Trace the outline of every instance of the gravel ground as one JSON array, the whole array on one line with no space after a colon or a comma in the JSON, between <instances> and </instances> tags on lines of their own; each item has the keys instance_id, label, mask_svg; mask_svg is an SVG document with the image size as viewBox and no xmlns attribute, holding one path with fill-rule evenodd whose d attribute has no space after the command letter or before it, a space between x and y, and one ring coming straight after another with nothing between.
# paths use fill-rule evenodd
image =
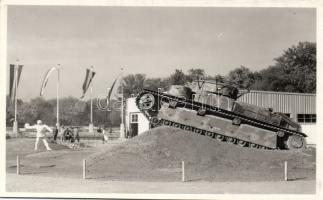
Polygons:
<instances>
[{"instance_id":1,"label":"gravel ground","mask_svg":"<svg viewBox=\"0 0 323 200\"><path fill-rule=\"evenodd\" d=\"M88 175L93 178L112 180L162 181L176 181L180 179L181 175L181 161L184 159L187 179L193 181L279 181L284 179L284 161L288 161L289 180L315 180L316 153L314 148L306 149L302 151L279 151L251 149L216 141L204 136L193 133L171 128L159 127L134 138L112 148L105 149L88 157Z\"/></svg>"},{"instance_id":2,"label":"gravel ground","mask_svg":"<svg viewBox=\"0 0 323 200\"><path fill-rule=\"evenodd\" d=\"M287 193L304 194L315 193L315 149L311 148L300 152L286 151L280 152L274 151L252 150L218 142L203 136L167 128L158 128L129 140L119 141L109 141L106 145L99 141L86 142L88 147L77 150L73 150L63 146L51 143L52 151L47 152L41 142L39 151L33 151L34 139L22 138L6 140L6 152L7 192L82 192L113 193L189 193L195 194L216 193L251 193L256 194L271 193ZM284 159L289 161L289 177L291 181L283 182L283 163ZM82 180L82 160L86 157L88 168L87 175L90 179ZM181 183L181 159L186 161L186 183ZM22 175L18 176L14 174L16 170L16 155L20 155Z\"/></svg>"},{"instance_id":3,"label":"gravel ground","mask_svg":"<svg viewBox=\"0 0 323 200\"><path fill-rule=\"evenodd\" d=\"M282 181L278 182L250 182L247 184L243 182L163 182L137 182L115 181L107 181L89 180L58 177L45 177L26 175L7 174L6 179L6 192L14 192L61 193L136 193L134 197L139 198L137 193L174 194L315 194L315 181L292 181L286 182ZM24 194L24 196L28 196L28 194ZM192 198L195 196L190 196L188 197Z\"/></svg>"}]
</instances>

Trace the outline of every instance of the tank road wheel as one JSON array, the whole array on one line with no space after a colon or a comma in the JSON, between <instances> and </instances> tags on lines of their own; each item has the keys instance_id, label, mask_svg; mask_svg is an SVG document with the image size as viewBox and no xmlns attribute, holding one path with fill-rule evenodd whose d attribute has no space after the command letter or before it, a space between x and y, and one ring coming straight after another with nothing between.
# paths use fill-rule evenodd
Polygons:
<instances>
[{"instance_id":1,"label":"tank road wheel","mask_svg":"<svg viewBox=\"0 0 323 200\"><path fill-rule=\"evenodd\" d=\"M209 137L213 138L214 137L214 133L212 132L206 132L206 135Z\"/></svg>"},{"instance_id":2,"label":"tank road wheel","mask_svg":"<svg viewBox=\"0 0 323 200\"><path fill-rule=\"evenodd\" d=\"M155 117L151 117L150 122L152 128L157 127L159 125L160 121L159 119Z\"/></svg>"},{"instance_id":3,"label":"tank road wheel","mask_svg":"<svg viewBox=\"0 0 323 200\"><path fill-rule=\"evenodd\" d=\"M235 138L229 137L228 140L229 143L234 144L235 144L236 140Z\"/></svg>"},{"instance_id":4,"label":"tank road wheel","mask_svg":"<svg viewBox=\"0 0 323 200\"><path fill-rule=\"evenodd\" d=\"M277 136L282 138L283 136L284 138L284 134L285 135L283 131L278 131L277 134Z\"/></svg>"},{"instance_id":5,"label":"tank road wheel","mask_svg":"<svg viewBox=\"0 0 323 200\"><path fill-rule=\"evenodd\" d=\"M181 126L181 125L177 123L173 123L173 127L178 128L182 127Z\"/></svg>"},{"instance_id":6,"label":"tank road wheel","mask_svg":"<svg viewBox=\"0 0 323 200\"><path fill-rule=\"evenodd\" d=\"M192 131L192 127L188 126L185 126L184 130L188 131Z\"/></svg>"},{"instance_id":7,"label":"tank road wheel","mask_svg":"<svg viewBox=\"0 0 323 200\"><path fill-rule=\"evenodd\" d=\"M258 148L258 145L253 143L250 145L250 147L255 149Z\"/></svg>"},{"instance_id":8,"label":"tank road wheel","mask_svg":"<svg viewBox=\"0 0 323 200\"><path fill-rule=\"evenodd\" d=\"M201 108L199 108L198 112L197 110L197 115L201 116L205 116L206 114L206 110Z\"/></svg>"},{"instance_id":9,"label":"tank road wheel","mask_svg":"<svg viewBox=\"0 0 323 200\"><path fill-rule=\"evenodd\" d=\"M166 120L164 121L164 125L169 126L171 125L171 122Z\"/></svg>"},{"instance_id":10,"label":"tank road wheel","mask_svg":"<svg viewBox=\"0 0 323 200\"><path fill-rule=\"evenodd\" d=\"M239 118L235 118L232 120L232 124L235 125L239 126L241 123L241 119Z\"/></svg>"},{"instance_id":11,"label":"tank road wheel","mask_svg":"<svg viewBox=\"0 0 323 200\"><path fill-rule=\"evenodd\" d=\"M216 135L216 139L219 141L224 141L225 137L222 135Z\"/></svg>"},{"instance_id":12,"label":"tank road wheel","mask_svg":"<svg viewBox=\"0 0 323 200\"><path fill-rule=\"evenodd\" d=\"M299 149L303 147L305 147L305 141L303 137L296 135L292 135L290 136L289 136L286 142L286 148L289 149Z\"/></svg>"},{"instance_id":13,"label":"tank road wheel","mask_svg":"<svg viewBox=\"0 0 323 200\"><path fill-rule=\"evenodd\" d=\"M155 102L155 98L152 94L148 93L145 93L147 94L143 94L140 98L139 103L140 108L143 110L148 110L152 108L154 106Z\"/></svg>"},{"instance_id":14,"label":"tank road wheel","mask_svg":"<svg viewBox=\"0 0 323 200\"><path fill-rule=\"evenodd\" d=\"M151 123L157 124L159 122L158 118L154 117L151 118Z\"/></svg>"},{"instance_id":15,"label":"tank road wheel","mask_svg":"<svg viewBox=\"0 0 323 200\"><path fill-rule=\"evenodd\" d=\"M202 132L202 130L195 128L194 132L198 134L201 134Z\"/></svg>"},{"instance_id":16,"label":"tank road wheel","mask_svg":"<svg viewBox=\"0 0 323 200\"><path fill-rule=\"evenodd\" d=\"M247 142L242 140L239 140L238 143L239 146L244 147L247 145Z\"/></svg>"}]
</instances>

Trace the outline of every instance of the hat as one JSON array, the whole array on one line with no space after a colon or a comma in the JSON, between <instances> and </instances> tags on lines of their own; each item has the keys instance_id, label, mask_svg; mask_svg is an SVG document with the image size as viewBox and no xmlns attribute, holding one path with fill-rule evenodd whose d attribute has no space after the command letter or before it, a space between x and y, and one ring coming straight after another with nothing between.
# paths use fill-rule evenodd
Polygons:
<instances>
[{"instance_id":1,"label":"hat","mask_svg":"<svg viewBox=\"0 0 323 200\"><path fill-rule=\"evenodd\" d=\"M37 124L42 124L42 121L41 120L37 120Z\"/></svg>"}]
</instances>

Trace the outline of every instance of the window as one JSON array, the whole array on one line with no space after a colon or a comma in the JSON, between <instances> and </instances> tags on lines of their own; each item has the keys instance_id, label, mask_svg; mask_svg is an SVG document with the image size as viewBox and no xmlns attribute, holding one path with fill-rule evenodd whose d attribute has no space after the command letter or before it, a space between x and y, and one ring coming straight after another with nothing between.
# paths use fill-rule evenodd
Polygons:
<instances>
[{"instance_id":1,"label":"window","mask_svg":"<svg viewBox=\"0 0 323 200\"><path fill-rule=\"evenodd\" d=\"M303 123L316 123L316 114L298 114L297 116L298 122Z\"/></svg>"},{"instance_id":2,"label":"window","mask_svg":"<svg viewBox=\"0 0 323 200\"><path fill-rule=\"evenodd\" d=\"M138 123L138 114L131 114L130 119L130 123Z\"/></svg>"}]
</instances>

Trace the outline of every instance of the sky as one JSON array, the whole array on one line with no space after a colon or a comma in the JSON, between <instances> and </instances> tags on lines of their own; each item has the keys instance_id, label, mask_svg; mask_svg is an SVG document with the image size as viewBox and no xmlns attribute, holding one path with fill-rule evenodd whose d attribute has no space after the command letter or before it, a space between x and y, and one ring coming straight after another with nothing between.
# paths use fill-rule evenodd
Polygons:
<instances>
[{"instance_id":1,"label":"sky","mask_svg":"<svg viewBox=\"0 0 323 200\"><path fill-rule=\"evenodd\" d=\"M45 73L49 68L60 64L62 68L60 93L62 97L71 96L80 97L82 93L81 89L85 76L86 67L94 66L96 73L93 83L93 96L105 94L116 77L120 74L121 68L124 68L124 75L138 73L144 73L148 77L167 77L177 69L181 69L185 72L192 68L203 68L207 74L212 75L218 74L225 75L230 71L242 65L247 67L254 71L263 69L275 63L273 59L283 54L284 50L303 41L316 42L316 10L312 8L261 8L179 7L94 7L58 6L8 6L8 64L15 63L17 58L24 65L17 97L27 101L39 95L42 80ZM44 96L45 99L56 98L56 73L50 77ZM88 93L85 99L90 98Z\"/></svg>"}]
</instances>

